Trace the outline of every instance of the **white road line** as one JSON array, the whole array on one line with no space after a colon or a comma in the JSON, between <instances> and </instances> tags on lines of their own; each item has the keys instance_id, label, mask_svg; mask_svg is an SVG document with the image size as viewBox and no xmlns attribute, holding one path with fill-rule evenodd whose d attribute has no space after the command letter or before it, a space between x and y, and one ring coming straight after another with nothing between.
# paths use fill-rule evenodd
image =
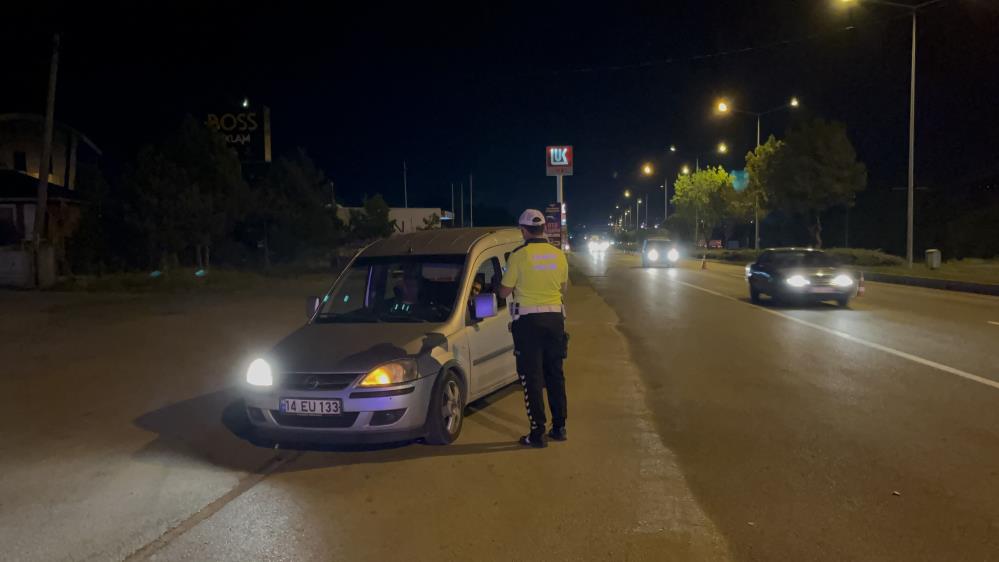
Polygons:
<instances>
[{"instance_id":1,"label":"white road line","mask_svg":"<svg viewBox=\"0 0 999 562\"><path fill-rule=\"evenodd\" d=\"M999 326L999 322L993 321L986 321L990 324Z\"/></svg>"},{"instance_id":2,"label":"white road line","mask_svg":"<svg viewBox=\"0 0 999 562\"><path fill-rule=\"evenodd\" d=\"M727 295L696 285L682 281L676 280L676 282L694 289L727 299L782 318L807 326L858 344L903 358L913 362L970 380L999 390L999 382L905 352L866 340L841 331L832 329L773 310L748 303Z\"/></svg>"}]
</instances>

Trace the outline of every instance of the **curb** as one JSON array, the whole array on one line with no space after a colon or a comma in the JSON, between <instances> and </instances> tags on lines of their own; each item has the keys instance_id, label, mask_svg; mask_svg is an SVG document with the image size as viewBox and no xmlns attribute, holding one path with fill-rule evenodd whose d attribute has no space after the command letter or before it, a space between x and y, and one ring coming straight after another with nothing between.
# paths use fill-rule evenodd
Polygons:
<instances>
[{"instance_id":1,"label":"curb","mask_svg":"<svg viewBox=\"0 0 999 562\"><path fill-rule=\"evenodd\" d=\"M942 279L896 275L864 271L865 279L871 281L953 291L999 296L999 284L979 283Z\"/></svg>"}]
</instances>

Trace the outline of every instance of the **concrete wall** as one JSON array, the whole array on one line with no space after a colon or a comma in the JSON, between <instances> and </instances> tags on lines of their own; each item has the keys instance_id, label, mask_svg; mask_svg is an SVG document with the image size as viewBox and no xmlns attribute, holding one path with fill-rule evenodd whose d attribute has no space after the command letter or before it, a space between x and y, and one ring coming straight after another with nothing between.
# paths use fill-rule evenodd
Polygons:
<instances>
[{"instance_id":1,"label":"concrete wall","mask_svg":"<svg viewBox=\"0 0 999 562\"><path fill-rule=\"evenodd\" d=\"M33 255L31 251L17 247L0 247L0 286L22 288L34 288L34 274ZM55 283L55 253L52 246L42 246L41 273L40 278L42 287L49 287Z\"/></svg>"},{"instance_id":2,"label":"concrete wall","mask_svg":"<svg viewBox=\"0 0 999 562\"><path fill-rule=\"evenodd\" d=\"M42 124L31 121L0 121L0 168L14 169L14 152L25 152L27 166L26 173L38 179L42 149L41 142L43 134ZM76 139L68 130L56 128L53 135L52 168L49 177L50 183L72 189L75 188L76 160Z\"/></svg>"}]
</instances>

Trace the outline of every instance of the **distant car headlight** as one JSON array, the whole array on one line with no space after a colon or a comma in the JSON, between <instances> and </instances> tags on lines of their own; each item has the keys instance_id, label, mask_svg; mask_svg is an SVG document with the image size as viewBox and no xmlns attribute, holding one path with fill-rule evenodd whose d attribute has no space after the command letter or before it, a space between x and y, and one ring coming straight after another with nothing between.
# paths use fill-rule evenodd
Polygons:
<instances>
[{"instance_id":1,"label":"distant car headlight","mask_svg":"<svg viewBox=\"0 0 999 562\"><path fill-rule=\"evenodd\" d=\"M607 241L603 241L599 243L599 248L601 251L605 251L609 249L610 245L611 244Z\"/></svg>"},{"instance_id":2,"label":"distant car headlight","mask_svg":"<svg viewBox=\"0 0 999 562\"><path fill-rule=\"evenodd\" d=\"M418 378L418 374L415 361L409 360L399 360L384 364L373 369L359 382L357 386L362 387L374 387L398 384L411 381Z\"/></svg>"},{"instance_id":3,"label":"distant car headlight","mask_svg":"<svg viewBox=\"0 0 999 562\"><path fill-rule=\"evenodd\" d=\"M674 262L678 261L679 257L679 252L675 249L671 249L667 254L667 259L672 262Z\"/></svg>"},{"instance_id":4,"label":"distant car headlight","mask_svg":"<svg viewBox=\"0 0 999 562\"><path fill-rule=\"evenodd\" d=\"M246 382L251 385L256 386L272 386L273 382L272 369L268 362L262 358L258 358L251 362L246 373Z\"/></svg>"},{"instance_id":5,"label":"distant car headlight","mask_svg":"<svg viewBox=\"0 0 999 562\"><path fill-rule=\"evenodd\" d=\"M590 241L592 242L589 242L587 247L590 252L596 252L598 248L598 243L596 242Z\"/></svg>"},{"instance_id":6,"label":"distant car headlight","mask_svg":"<svg viewBox=\"0 0 999 562\"><path fill-rule=\"evenodd\" d=\"M852 278L848 275L844 274L838 274L832 281L832 285L839 287L847 287L852 286L854 282Z\"/></svg>"},{"instance_id":7,"label":"distant car headlight","mask_svg":"<svg viewBox=\"0 0 999 562\"><path fill-rule=\"evenodd\" d=\"M659 254L657 250L653 249L647 252L647 259L654 262L658 260L659 258Z\"/></svg>"},{"instance_id":8,"label":"distant car headlight","mask_svg":"<svg viewBox=\"0 0 999 562\"><path fill-rule=\"evenodd\" d=\"M800 288L810 284L808 280L804 276L800 275L793 275L786 280L786 283L791 286L796 288Z\"/></svg>"}]
</instances>

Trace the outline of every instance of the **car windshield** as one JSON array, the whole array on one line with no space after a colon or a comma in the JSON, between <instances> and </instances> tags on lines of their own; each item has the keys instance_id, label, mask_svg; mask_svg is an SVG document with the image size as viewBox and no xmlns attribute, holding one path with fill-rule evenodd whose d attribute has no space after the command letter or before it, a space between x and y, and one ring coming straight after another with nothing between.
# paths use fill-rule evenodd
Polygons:
<instances>
[{"instance_id":1,"label":"car windshield","mask_svg":"<svg viewBox=\"0 0 999 562\"><path fill-rule=\"evenodd\" d=\"M840 264L834 256L825 253L812 251L808 252L778 252L773 254L772 261L777 267L836 267Z\"/></svg>"},{"instance_id":2,"label":"car windshield","mask_svg":"<svg viewBox=\"0 0 999 562\"><path fill-rule=\"evenodd\" d=\"M673 246L672 242L668 240L647 240L647 248L651 249L654 248L659 249L664 248L668 248Z\"/></svg>"},{"instance_id":3,"label":"car windshield","mask_svg":"<svg viewBox=\"0 0 999 562\"><path fill-rule=\"evenodd\" d=\"M446 255L442 256L418 256L361 258L355 261L325 297L315 321L321 323L421 322L441 322L447 319L454 308L465 259L465 255Z\"/></svg>"}]
</instances>

